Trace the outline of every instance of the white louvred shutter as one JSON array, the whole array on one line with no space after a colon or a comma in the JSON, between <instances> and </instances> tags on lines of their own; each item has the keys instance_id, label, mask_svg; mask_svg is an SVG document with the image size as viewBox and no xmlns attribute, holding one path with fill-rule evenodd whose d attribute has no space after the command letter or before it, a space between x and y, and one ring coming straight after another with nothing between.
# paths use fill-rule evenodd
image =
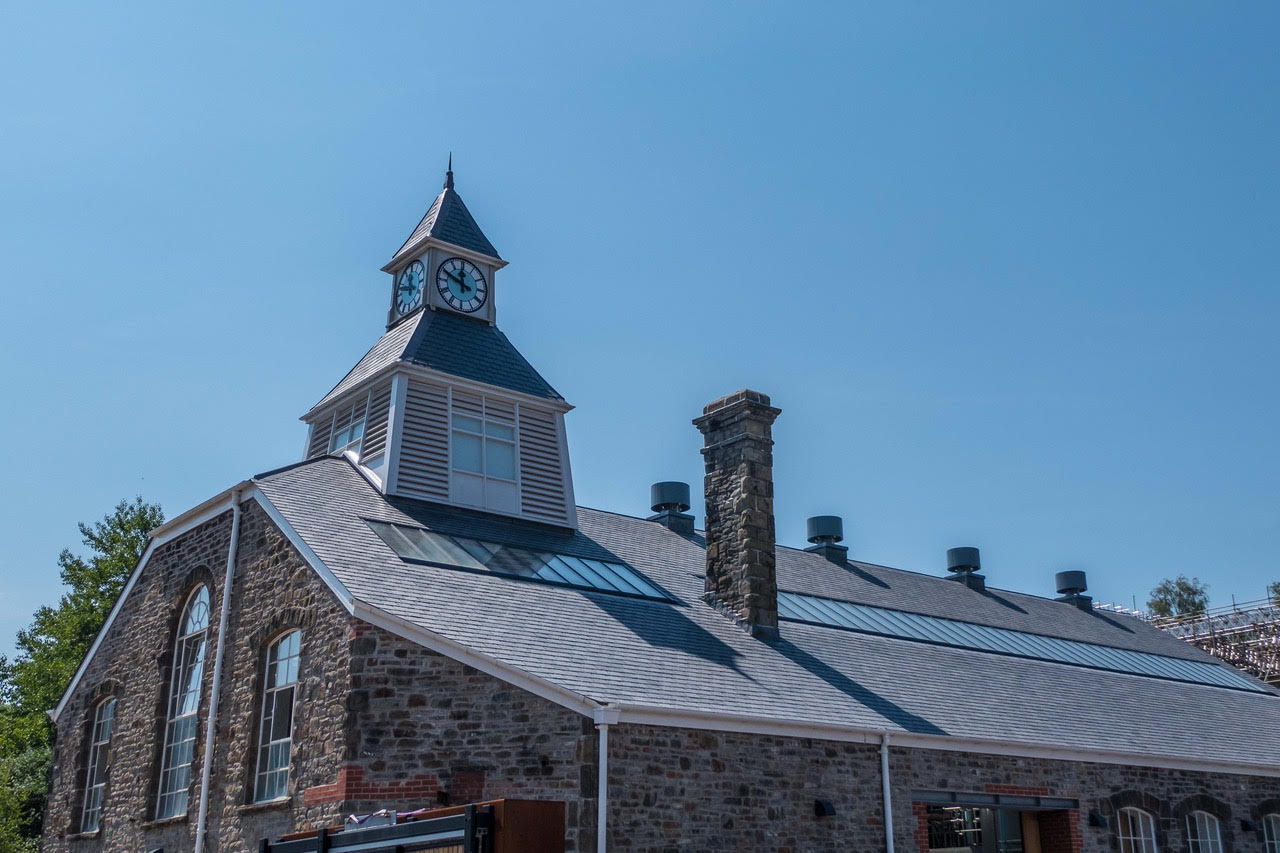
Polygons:
<instances>
[{"instance_id":1,"label":"white louvred shutter","mask_svg":"<svg viewBox=\"0 0 1280 853\"><path fill-rule=\"evenodd\" d=\"M407 387L396 492L407 496L436 501L449 500L448 415L448 389L425 382L410 380Z\"/></svg>"},{"instance_id":2,"label":"white louvred shutter","mask_svg":"<svg viewBox=\"0 0 1280 853\"><path fill-rule=\"evenodd\" d=\"M522 404L519 408L519 452L521 513L528 517L562 524L567 521L568 511L557 419L554 413L529 407Z\"/></svg>"}]
</instances>

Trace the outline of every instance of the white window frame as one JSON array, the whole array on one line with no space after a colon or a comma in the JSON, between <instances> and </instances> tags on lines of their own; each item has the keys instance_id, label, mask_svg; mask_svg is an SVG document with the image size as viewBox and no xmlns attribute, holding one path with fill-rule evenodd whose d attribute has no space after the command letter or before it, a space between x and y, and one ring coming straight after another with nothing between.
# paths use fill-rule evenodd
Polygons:
<instances>
[{"instance_id":1,"label":"white window frame","mask_svg":"<svg viewBox=\"0 0 1280 853\"><path fill-rule=\"evenodd\" d=\"M93 724L90 734L90 746L87 764L84 799L82 811L81 833L97 832L100 826L102 808L109 766L109 748L117 700L113 697L102 701L95 707Z\"/></svg>"},{"instance_id":2,"label":"white window frame","mask_svg":"<svg viewBox=\"0 0 1280 853\"><path fill-rule=\"evenodd\" d=\"M329 453L338 453L353 448L358 454L363 444L364 431L368 418L373 393L371 389L364 397L363 402L358 399L352 402L349 407L345 404L335 409L332 415L329 440ZM339 413L349 416L346 424L341 431L337 429ZM345 443L339 444L338 440L341 435L346 435ZM351 435L358 426L359 434Z\"/></svg>"},{"instance_id":3,"label":"white window frame","mask_svg":"<svg viewBox=\"0 0 1280 853\"><path fill-rule=\"evenodd\" d=\"M1134 807L1125 807L1117 811L1117 831L1119 842L1120 853L1158 853L1156 839L1155 820L1153 815L1142 809Z\"/></svg>"},{"instance_id":4,"label":"white window frame","mask_svg":"<svg viewBox=\"0 0 1280 853\"><path fill-rule=\"evenodd\" d=\"M1280 814L1271 813L1263 816L1262 821L1265 853L1280 853Z\"/></svg>"},{"instance_id":5,"label":"white window frame","mask_svg":"<svg viewBox=\"0 0 1280 853\"><path fill-rule=\"evenodd\" d=\"M448 451L451 501L511 515L521 515L521 468L519 406L517 402L501 397L450 388L448 402ZM480 449L480 472L458 467L459 435L479 440ZM490 473L489 444L499 445L510 449L512 465L511 478ZM465 482L478 483L481 497L478 503L460 498ZM458 424L459 417L480 422L479 431ZM510 438L491 434L491 427L510 431ZM458 400L459 394L471 399L465 405ZM478 412L474 407L478 402Z\"/></svg>"},{"instance_id":6,"label":"white window frame","mask_svg":"<svg viewBox=\"0 0 1280 853\"><path fill-rule=\"evenodd\" d=\"M1216 816L1201 810L1197 810L1189 813L1186 818L1186 823L1189 853L1223 853L1223 845L1221 835L1220 822Z\"/></svg>"},{"instance_id":7,"label":"white window frame","mask_svg":"<svg viewBox=\"0 0 1280 853\"><path fill-rule=\"evenodd\" d=\"M184 606L175 641L170 689L167 706L164 746L161 756L161 769L157 795L156 820L180 816L186 812L190 787L203 678L203 670L209 624L211 594L207 585L202 584L189 595Z\"/></svg>"},{"instance_id":8,"label":"white window frame","mask_svg":"<svg viewBox=\"0 0 1280 853\"><path fill-rule=\"evenodd\" d=\"M255 769L254 802L266 802L287 796L291 763L292 732L295 718L297 687L301 653L301 629L292 629L277 636L268 646L265 656L257 754ZM289 719L287 734L283 737L273 737L277 698L286 692L290 695L287 699ZM282 658L279 654L285 643L292 638L297 638L288 655ZM285 681L278 680L282 663Z\"/></svg>"}]
</instances>

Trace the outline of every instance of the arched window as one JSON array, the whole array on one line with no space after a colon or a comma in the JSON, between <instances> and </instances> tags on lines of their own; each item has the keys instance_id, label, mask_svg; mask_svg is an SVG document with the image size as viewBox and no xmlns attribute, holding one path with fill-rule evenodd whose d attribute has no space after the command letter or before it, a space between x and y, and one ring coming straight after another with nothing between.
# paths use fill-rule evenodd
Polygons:
<instances>
[{"instance_id":1,"label":"arched window","mask_svg":"<svg viewBox=\"0 0 1280 853\"><path fill-rule=\"evenodd\" d=\"M209 618L210 595L207 586L201 585L189 598L183 612L175 642L172 674L161 768L156 818L161 819L180 815L186 812L194 750Z\"/></svg>"},{"instance_id":2,"label":"arched window","mask_svg":"<svg viewBox=\"0 0 1280 853\"><path fill-rule=\"evenodd\" d=\"M100 703L95 710L93 726L91 730L81 827L81 831L86 833L95 831L99 828L103 798L106 783L109 754L108 749L112 731L116 702L113 697Z\"/></svg>"},{"instance_id":3,"label":"arched window","mask_svg":"<svg viewBox=\"0 0 1280 853\"><path fill-rule=\"evenodd\" d=\"M1121 853L1157 853L1154 818L1150 813L1134 807L1126 807L1119 810L1117 816L1117 829Z\"/></svg>"},{"instance_id":4,"label":"arched window","mask_svg":"<svg viewBox=\"0 0 1280 853\"><path fill-rule=\"evenodd\" d=\"M1262 819L1265 853L1280 853L1280 814L1267 814Z\"/></svg>"},{"instance_id":5,"label":"arched window","mask_svg":"<svg viewBox=\"0 0 1280 853\"><path fill-rule=\"evenodd\" d=\"M1223 849L1218 819L1213 815L1203 811L1193 811L1187 815L1187 828L1189 849L1190 853L1222 853Z\"/></svg>"},{"instance_id":6,"label":"arched window","mask_svg":"<svg viewBox=\"0 0 1280 853\"><path fill-rule=\"evenodd\" d=\"M300 657L300 631L294 630L281 636L269 646L266 658L254 798L258 803L286 795L288 787L294 704Z\"/></svg>"}]
</instances>

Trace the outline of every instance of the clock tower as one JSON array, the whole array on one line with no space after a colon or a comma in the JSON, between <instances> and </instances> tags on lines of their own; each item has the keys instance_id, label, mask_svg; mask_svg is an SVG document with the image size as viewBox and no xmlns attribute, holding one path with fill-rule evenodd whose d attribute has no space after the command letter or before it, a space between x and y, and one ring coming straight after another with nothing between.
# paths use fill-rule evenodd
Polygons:
<instances>
[{"instance_id":1,"label":"clock tower","mask_svg":"<svg viewBox=\"0 0 1280 853\"><path fill-rule=\"evenodd\" d=\"M386 331L349 373L302 418L309 428L305 457L339 454L358 468L380 492L397 496L487 512L559 527L576 528L576 514L563 416L572 408L517 351L496 324L494 289L496 272L506 266L457 193L450 161L443 188L411 234L382 270L391 276L392 285Z\"/></svg>"},{"instance_id":2,"label":"clock tower","mask_svg":"<svg viewBox=\"0 0 1280 853\"><path fill-rule=\"evenodd\" d=\"M443 188L417 226L383 269L392 276L392 294L388 317L388 328L422 309L454 311L493 324L495 320L493 292L494 277L506 264L477 224L455 189L450 157Z\"/></svg>"}]
</instances>

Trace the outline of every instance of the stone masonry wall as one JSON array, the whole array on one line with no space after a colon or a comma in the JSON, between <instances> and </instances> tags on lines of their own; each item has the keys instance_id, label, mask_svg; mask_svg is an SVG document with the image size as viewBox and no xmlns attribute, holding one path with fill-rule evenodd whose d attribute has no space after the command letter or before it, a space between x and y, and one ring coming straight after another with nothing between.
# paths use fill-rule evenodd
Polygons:
<instances>
[{"instance_id":1,"label":"stone masonry wall","mask_svg":"<svg viewBox=\"0 0 1280 853\"><path fill-rule=\"evenodd\" d=\"M875 745L622 724L610 733L610 847L619 851L713 850L806 853L884 850L884 835L879 748ZM1187 853L1184 814L1198 807L1219 815L1226 853L1264 852L1258 831L1243 832L1240 819L1256 821L1267 811L1280 811L1280 780L1266 778L891 747L890 765L893 793L895 849L901 853L927 850L923 808L912 803L912 790L1031 794L1078 799L1079 810L1040 813L1040 832L1044 853L1113 853L1118 850L1113 812L1124 805L1142 805L1158 817L1160 853ZM1090 810L1109 816L1109 828L1087 826ZM815 817L815 799L833 804L834 816Z\"/></svg>"},{"instance_id":2,"label":"stone masonry wall","mask_svg":"<svg viewBox=\"0 0 1280 853\"><path fill-rule=\"evenodd\" d=\"M226 557L230 539L231 515L229 511L162 546L153 553L59 720L42 851L150 850L189 851L193 845ZM288 627L302 628L302 656L295 724L295 751L290 783L294 791L333 777L340 762L345 721L348 615L255 502L243 504L237 564L234 577L210 801L208 850L253 850L258 838L341 817L337 804L303 808L297 795L269 806L250 806L265 644ZM188 814L163 821L153 821L175 626L189 594L201 581L211 587L210 617ZM87 835L78 834L86 758L86 735L96 703L109 694L118 699L100 831Z\"/></svg>"},{"instance_id":3,"label":"stone masonry wall","mask_svg":"<svg viewBox=\"0 0 1280 853\"><path fill-rule=\"evenodd\" d=\"M354 621L350 635L350 710L345 739L346 760L330 784L306 790L307 806L341 802L343 812L366 812L391 805L404 810L434 804L441 795L453 803L506 797L566 801L567 851L594 849L596 734L590 719L373 626Z\"/></svg>"}]
</instances>

